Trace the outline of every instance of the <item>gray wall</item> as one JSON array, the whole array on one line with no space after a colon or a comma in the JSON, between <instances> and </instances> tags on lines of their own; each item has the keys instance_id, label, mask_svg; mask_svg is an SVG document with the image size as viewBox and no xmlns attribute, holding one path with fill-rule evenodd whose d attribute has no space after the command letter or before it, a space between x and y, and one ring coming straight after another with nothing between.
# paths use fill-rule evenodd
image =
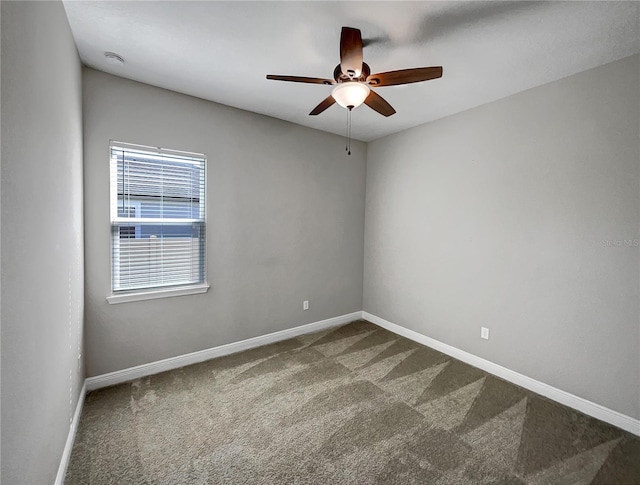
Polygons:
<instances>
[{"instance_id":1,"label":"gray wall","mask_svg":"<svg viewBox=\"0 0 640 485\"><path fill-rule=\"evenodd\" d=\"M364 310L388 320L551 385L636 418L640 418L640 283L639 248L616 241L640 239L639 56L634 56L373 142L368 145L364 291ZM491 339L480 340L480 326L490 326Z\"/></svg>"},{"instance_id":2,"label":"gray wall","mask_svg":"<svg viewBox=\"0 0 640 485\"><path fill-rule=\"evenodd\" d=\"M1 86L2 177L1 182L2 235L1 240L1 307L2 335L1 354L2 484L50 484L54 481L83 379L82 358L83 277L82 150L81 67L62 3L3 2L1 6L2 63Z\"/></svg>"},{"instance_id":3,"label":"gray wall","mask_svg":"<svg viewBox=\"0 0 640 485\"><path fill-rule=\"evenodd\" d=\"M344 138L86 69L83 73L84 90L86 317L87 372L89 377L362 310L362 291L366 145L354 142L350 158L344 154ZM209 291L205 294L110 305L105 298L110 294L109 139L152 146L205 153L208 157L207 248ZM302 301L310 300L310 310L302 311Z\"/></svg>"}]
</instances>

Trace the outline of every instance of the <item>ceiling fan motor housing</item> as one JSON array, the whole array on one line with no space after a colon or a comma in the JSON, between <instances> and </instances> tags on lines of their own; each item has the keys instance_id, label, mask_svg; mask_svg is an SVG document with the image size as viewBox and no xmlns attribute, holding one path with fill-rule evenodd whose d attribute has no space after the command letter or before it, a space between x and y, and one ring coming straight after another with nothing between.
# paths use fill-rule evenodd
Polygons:
<instances>
[{"instance_id":1,"label":"ceiling fan motor housing","mask_svg":"<svg viewBox=\"0 0 640 485\"><path fill-rule=\"evenodd\" d=\"M334 70L334 79L339 83L344 82L357 81L362 82L366 82L367 78L370 74L370 68L367 64L363 62L360 76L356 78L345 75L342 71L339 63Z\"/></svg>"}]
</instances>

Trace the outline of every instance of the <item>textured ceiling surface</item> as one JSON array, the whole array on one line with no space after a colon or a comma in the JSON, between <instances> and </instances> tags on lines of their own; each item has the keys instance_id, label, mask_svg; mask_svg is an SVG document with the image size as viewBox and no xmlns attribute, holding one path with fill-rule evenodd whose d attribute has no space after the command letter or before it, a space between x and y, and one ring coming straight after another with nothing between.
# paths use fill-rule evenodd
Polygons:
<instances>
[{"instance_id":1,"label":"textured ceiling surface","mask_svg":"<svg viewBox=\"0 0 640 485\"><path fill-rule=\"evenodd\" d=\"M360 28L365 43L364 58L374 72L425 66L443 66L443 78L427 82L376 89L398 112L387 119L363 105L353 110L353 138L368 141L499 99L640 52L640 2L435 2L296 2L68 1L64 4L81 59L86 65L112 74L333 133L345 134L347 111L336 104L317 117L307 115L331 90L331 86L268 81L265 74L279 74L332 78L333 69L339 62L339 41L341 26ZM112 51L125 58L125 66L109 65L103 52Z\"/></svg>"}]
</instances>

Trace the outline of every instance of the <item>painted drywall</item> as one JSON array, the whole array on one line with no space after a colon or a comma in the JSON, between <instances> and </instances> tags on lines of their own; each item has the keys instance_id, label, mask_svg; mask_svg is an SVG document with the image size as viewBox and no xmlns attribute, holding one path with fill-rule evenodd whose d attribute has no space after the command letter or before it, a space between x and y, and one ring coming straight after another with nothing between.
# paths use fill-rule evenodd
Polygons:
<instances>
[{"instance_id":1,"label":"painted drywall","mask_svg":"<svg viewBox=\"0 0 640 485\"><path fill-rule=\"evenodd\" d=\"M50 484L54 482L84 377L82 363L83 278L82 150L81 67L62 4L58 2L3 2L1 6L1 154L2 158L1 199L2 218L1 253L1 309L2 333L1 354L2 484Z\"/></svg>"},{"instance_id":2,"label":"painted drywall","mask_svg":"<svg viewBox=\"0 0 640 485\"><path fill-rule=\"evenodd\" d=\"M84 101L86 318L87 373L94 376L362 310L362 294L366 145L354 141L351 156L345 155L344 138L102 73L91 69L83 70ZM207 157L207 252L209 292L202 294L110 305L106 299L111 292L109 202L109 140L204 153ZM310 309L303 312L303 300L310 300Z\"/></svg>"},{"instance_id":3,"label":"painted drywall","mask_svg":"<svg viewBox=\"0 0 640 485\"><path fill-rule=\"evenodd\" d=\"M364 310L385 319L634 418L640 418L640 262L638 242L640 238L640 106L639 59L637 55L428 124L368 144L365 238ZM490 327L490 340L480 340L480 326Z\"/></svg>"}]
</instances>

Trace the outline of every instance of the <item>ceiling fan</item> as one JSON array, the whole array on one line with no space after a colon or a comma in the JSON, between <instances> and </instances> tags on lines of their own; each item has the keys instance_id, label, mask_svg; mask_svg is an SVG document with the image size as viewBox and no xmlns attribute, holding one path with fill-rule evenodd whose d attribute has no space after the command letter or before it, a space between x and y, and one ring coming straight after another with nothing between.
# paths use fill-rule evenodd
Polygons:
<instances>
[{"instance_id":1,"label":"ceiling fan","mask_svg":"<svg viewBox=\"0 0 640 485\"><path fill-rule=\"evenodd\" d=\"M392 106L371 88L406 84L425 81L442 77L442 66L426 67L398 70L372 74L369 66L363 62L363 44L360 30L349 27L342 27L340 42L340 64L335 67L332 79L282 75L266 75L267 79L274 80L316 84L335 85L331 94L308 114L313 115L318 115L337 102L341 106L350 111L363 103L386 117L393 115L396 111Z\"/></svg>"}]
</instances>

